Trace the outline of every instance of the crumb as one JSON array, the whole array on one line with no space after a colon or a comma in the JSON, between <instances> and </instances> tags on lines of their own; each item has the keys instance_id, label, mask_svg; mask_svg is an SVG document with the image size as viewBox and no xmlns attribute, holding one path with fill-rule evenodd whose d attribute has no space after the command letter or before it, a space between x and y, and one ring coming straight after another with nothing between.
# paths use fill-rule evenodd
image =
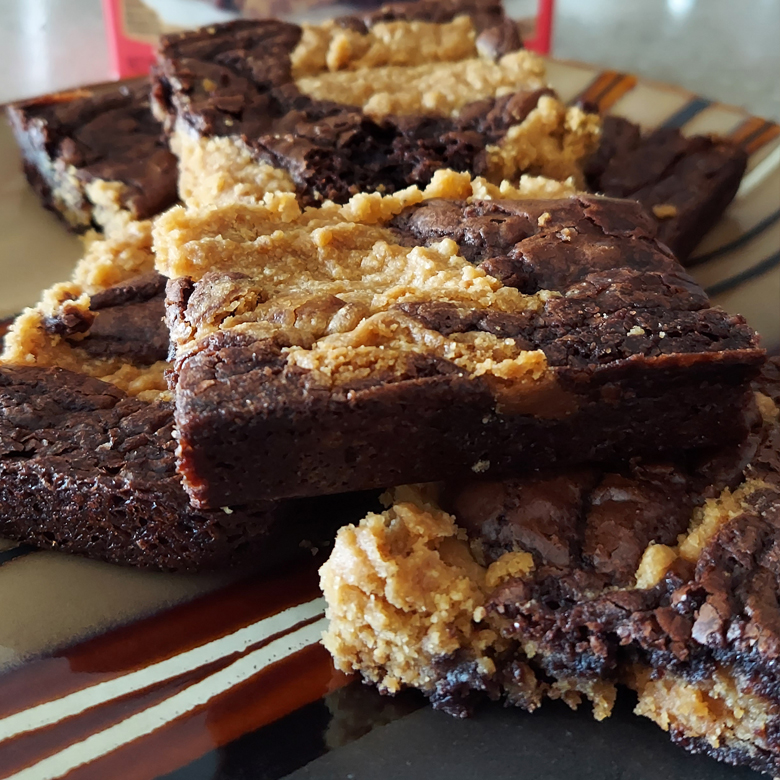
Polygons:
<instances>
[{"instance_id":1,"label":"crumb","mask_svg":"<svg viewBox=\"0 0 780 780\"><path fill-rule=\"evenodd\" d=\"M652 207L654 215L659 219L666 219L676 217L678 213L677 207L671 204L659 204Z\"/></svg>"}]
</instances>

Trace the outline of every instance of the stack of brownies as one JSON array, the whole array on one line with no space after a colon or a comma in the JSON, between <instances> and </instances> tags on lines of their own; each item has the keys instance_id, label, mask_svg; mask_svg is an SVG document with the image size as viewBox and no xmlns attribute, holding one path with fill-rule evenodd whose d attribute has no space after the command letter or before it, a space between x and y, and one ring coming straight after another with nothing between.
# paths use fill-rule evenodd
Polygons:
<instances>
[{"instance_id":1,"label":"stack of brownies","mask_svg":"<svg viewBox=\"0 0 780 780\"><path fill-rule=\"evenodd\" d=\"M70 281L52 287L10 326L0 367L0 534L118 563L185 571L248 563L274 565L328 539L365 497L343 495L385 488L385 507L340 530L321 575L332 624L324 640L340 669L358 672L387 692L416 686L437 706L460 716L482 694L532 710L546 697L592 701L597 718L610 714L617 683L638 691L639 708L688 748L773 773L780 771L780 608L780 420L780 373L743 319L715 308L680 264L733 198L746 164L745 152L726 141L660 130L644 138L634 124L561 103L497 1L419 0L313 26L246 20L164 38L152 81L99 93L67 93L18 104L8 109L31 184L72 229L88 231L85 254Z\"/></svg>"}]
</instances>

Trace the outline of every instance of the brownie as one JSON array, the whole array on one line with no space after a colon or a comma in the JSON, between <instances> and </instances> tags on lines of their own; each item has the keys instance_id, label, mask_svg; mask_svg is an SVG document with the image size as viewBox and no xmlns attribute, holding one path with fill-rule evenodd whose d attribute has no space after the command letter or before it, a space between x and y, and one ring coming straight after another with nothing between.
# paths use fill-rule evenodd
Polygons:
<instances>
[{"instance_id":1,"label":"brownie","mask_svg":"<svg viewBox=\"0 0 780 780\"><path fill-rule=\"evenodd\" d=\"M48 333L59 336L91 357L115 357L141 366L167 360L169 348L168 332L163 323L166 279L155 271L128 280L91 296L89 310L81 310L71 307L64 307L54 315L43 319L43 326Z\"/></svg>"},{"instance_id":2,"label":"brownie","mask_svg":"<svg viewBox=\"0 0 780 780\"><path fill-rule=\"evenodd\" d=\"M679 129L661 127L643 136L638 125L618 116L608 116L603 119L600 146L585 168L589 189L613 197L635 199L642 203L658 220L658 238L669 246L683 263L703 237L717 222L736 194L747 165L748 155L740 145L723 138L700 136L685 137Z\"/></svg>"},{"instance_id":3,"label":"brownie","mask_svg":"<svg viewBox=\"0 0 780 780\"><path fill-rule=\"evenodd\" d=\"M147 219L172 205L177 200L177 165L175 156L170 152L160 124L151 113L149 99L149 82L144 82L98 90L86 89L57 93L8 105L6 111L21 152L25 175L45 206L59 216L73 231L82 232L92 227L102 229L117 213L126 213L133 219Z\"/></svg>"},{"instance_id":4,"label":"brownie","mask_svg":"<svg viewBox=\"0 0 780 780\"><path fill-rule=\"evenodd\" d=\"M250 195L261 201L266 192L295 191L306 205L329 199L343 204L357 192L395 192L414 184L427 186L436 170L448 168L489 178L495 183L529 173L560 179L582 178L581 162L596 148L599 119L562 105L546 86L542 60L522 49L516 24L505 16L500 1L424 0L385 6L374 12L303 27L274 20L234 22L162 37L153 93L154 109L172 135L172 145L180 159L180 191L184 200L206 204L224 193Z\"/></svg>"},{"instance_id":5,"label":"brownie","mask_svg":"<svg viewBox=\"0 0 780 780\"><path fill-rule=\"evenodd\" d=\"M168 334L163 321L164 278L152 273L127 280L91 296L91 306L84 310L64 305L58 314L40 318L40 328L53 339L72 340L86 365L93 358L116 360L135 370L135 387L148 388L134 396L114 384L55 365L0 365L0 536L44 548L57 549L115 563L173 571L200 571L236 566L273 566L310 555L312 549L325 549L345 514L370 504L370 498L340 496L328 501L261 502L200 512L191 506L176 469L173 405L167 395L138 380L167 354Z\"/></svg>"},{"instance_id":6,"label":"brownie","mask_svg":"<svg viewBox=\"0 0 780 780\"><path fill-rule=\"evenodd\" d=\"M163 324L165 279L155 271L150 221L124 221L114 225L106 235L87 244L85 255L76 265L71 281L56 284L42 292L40 302L15 318L4 341L4 347L0 361L15 365L62 368L116 385L130 395L149 401L168 391L164 373L169 367L167 360L169 337Z\"/></svg>"},{"instance_id":7,"label":"brownie","mask_svg":"<svg viewBox=\"0 0 780 780\"><path fill-rule=\"evenodd\" d=\"M618 683L638 692L637 713L652 718L685 748L776 776L780 770L780 691L776 673L780 643L778 552L780 519L780 360L771 360L755 385L757 404L748 435L739 444L693 459L664 462L635 460L598 467L550 471L499 481L450 482L446 485L396 489L386 498L391 508L340 531L333 554L320 573L332 620L324 641L342 670L358 671L388 693L409 686L423 690L435 706L458 716L467 715L478 697L486 695L533 711L546 697L563 699L573 707L588 698L598 719L610 715Z\"/></svg>"},{"instance_id":8,"label":"brownie","mask_svg":"<svg viewBox=\"0 0 780 780\"><path fill-rule=\"evenodd\" d=\"M178 572L195 572L239 566L271 567L306 558L330 545L335 529L351 514L372 503L368 497L340 496L327 501L268 502L202 512L191 507L175 470L175 441L172 403L163 400L147 402L128 396L116 386L63 369L0 366L0 536L46 549L54 549L119 564Z\"/></svg>"},{"instance_id":9,"label":"brownie","mask_svg":"<svg viewBox=\"0 0 780 780\"><path fill-rule=\"evenodd\" d=\"M741 439L749 381L764 358L755 335L741 318L709 306L708 298L654 235L654 225L637 203L584 196L556 200L492 201L421 200L404 208L400 199L360 196L349 203L278 220L269 208L233 206L204 213L174 209L157 222L158 265L169 278L166 313L176 350L173 379L180 446L179 469L195 505L213 507L242 501L334 493L486 472L496 476L518 470L694 450Z\"/></svg>"}]
</instances>

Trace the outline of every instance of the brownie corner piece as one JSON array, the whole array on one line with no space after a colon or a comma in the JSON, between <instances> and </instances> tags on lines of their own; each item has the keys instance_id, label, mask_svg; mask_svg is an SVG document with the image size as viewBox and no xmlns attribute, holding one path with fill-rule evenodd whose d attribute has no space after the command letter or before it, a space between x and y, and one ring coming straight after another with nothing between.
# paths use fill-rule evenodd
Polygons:
<instances>
[{"instance_id":1,"label":"brownie corner piece","mask_svg":"<svg viewBox=\"0 0 780 780\"><path fill-rule=\"evenodd\" d=\"M780 390L777 360L768 364L754 384L761 413L753 418L747 435L739 444L712 451L699 460L637 461L552 470L500 480L479 479L400 487L387 495L388 510L339 531L333 553L319 572L331 622L322 640L342 672L356 672L388 694L409 687L420 689L436 707L458 716L467 715L481 696L533 711L547 698L562 699L575 708L588 699L598 720L610 715L618 686L627 686L638 694L636 713L652 719L686 750L776 776L780 770L780 691L776 671L780 650L777 547L780 542L780 411L773 400Z\"/></svg>"},{"instance_id":2,"label":"brownie corner piece","mask_svg":"<svg viewBox=\"0 0 780 780\"><path fill-rule=\"evenodd\" d=\"M446 168L485 176L495 184L527 173L582 183L582 162L598 145L599 119L562 104L546 84L542 59L521 47L515 24L506 17L500 3L458 2L392 3L375 12L302 27L274 20L238 21L163 38L153 89L156 114L164 118L180 163L180 191L184 201L205 203L226 195L261 199L270 191L295 192L303 203L345 202L357 192L397 192L411 185L427 186L436 171Z\"/></svg>"},{"instance_id":3,"label":"brownie corner piece","mask_svg":"<svg viewBox=\"0 0 780 780\"><path fill-rule=\"evenodd\" d=\"M176 349L176 418L180 438L179 465L187 489L197 506L218 506L248 500L334 493L487 472L495 476L518 469L696 450L737 440L743 435L750 382L765 356L746 321L709 306L708 298L654 235L654 225L637 203L586 196L552 200L422 200L372 224L355 223L351 206L332 205L277 224L266 208L239 207L223 214L181 210L180 230L166 238L168 258L190 281L169 284L168 319ZM190 240L184 252L175 243L182 235L200 235L210 266L186 264L196 245Z\"/></svg>"},{"instance_id":4,"label":"brownie corner piece","mask_svg":"<svg viewBox=\"0 0 780 780\"><path fill-rule=\"evenodd\" d=\"M45 207L57 214L74 232L82 232L90 228L102 228L118 214L123 213L136 220L146 219L172 205L177 199L177 159L169 150L161 125L152 115L149 100L149 82L145 81L117 86L62 92L10 104L6 112L21 152L24 173Z\"/></svg>"},{"instance_id":5,"label":"brownie corner piece","mask_svg":"<svg viewBox=\"0 0 780 780\"><path fill-rule=\"evenodd\" d=\"M741 145L725 138L696 135L687 137L678 129L661 127L643 136L639 127L623 117L605 116L603 122L599 148L586 164L585 171L589 189L609 196L636 199L644 205L658 222L658 238L668 245L684 263L707 232L715 225L735 196L747 166L748 155Z\"/></svg>"}]
</instances>

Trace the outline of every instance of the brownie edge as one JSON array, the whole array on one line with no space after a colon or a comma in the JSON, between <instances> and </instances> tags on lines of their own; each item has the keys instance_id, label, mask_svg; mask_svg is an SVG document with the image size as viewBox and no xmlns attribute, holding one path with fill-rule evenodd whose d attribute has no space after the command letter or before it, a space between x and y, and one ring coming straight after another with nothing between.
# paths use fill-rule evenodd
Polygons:
<instances>
[{"instance_id":1,"label":"brownie edge","mask_svg":"<svg viewBox=\"0 0 780 780\"><path fill-rule=\"evenodd\" d=\"M25 176L45 207L56 214L75 232L82 232L92 227L100 229L118 213L124 212L137 221L152 217L175 203L177 198L177 160L169 149L160 124L152 115L149 99L149 83L145 79L142 83L125 84L105 90L80 90L52 94L8 105L6 112L21 153Z\"/></svg>"},{"instance_id":2,"label":"brownie edge","mask_svg":"<svg viewBox=\"0 0 780 780\"><path fill-rule=\"evenodd\" d=\"M39 547L137 567L184 572L220 569L232 566L270 567L301 557L311 557L311 548L326 547L346 511L348 516L360 502L349 496L329 502L256 503L252 505L201 512L192 508L175 469L172 404L165 401L145 402L129 396L111 384L63 369L2 366L0 370L0 535Z\"/></svg>"},{"instance_id":3,"label":"brownie edge","mask_svg":"<svg viewBox=\"0 0 780 780\"><path fill-rule=\"evenodd\" d=\"M741 440L750 382L765 359L756 335L742 318L710 306L706 295L655 236L653 223L638 203L584 196L554 200L421 200L378 226L343 227L339 242L328 245L325 265L306 216L280 224L274 242L296 241L297 260L317 283L316 297L290 275L279 247L261 248L254 239L269 223L252 224L256 211L214 211L206 225L198 212L171 213L157 223L159 243L182 277L168 283L166 304L169 329L177 348L174 364L179 469L193 502L202 507L378 488L483 473L497 477L523 469L667 455ZM393 269L412 269L419 252L438 246L425 260L439 277L455 266L463 270L445 293L406 281L402 300L394 298L398 277L367 275L359 261L365 251L349 234L385 242L400 259ZM183 227L202 230L210 253L219 245L219 271L188 266L192 241L184 252L178 243ZM475 297L463 279L470 278L475 265L504 302ZM243 225L237 238L223 236L238 212ZM338 227L343 211L335 207L323 213ZM364 306L352 320L347 302L356 300ZM327 335L334 322L341 328L335 342ZM299 316L309 337L290 325ZM238 298L243 301L240 317L231 316Z\"/></svg>"}]
</instances>

